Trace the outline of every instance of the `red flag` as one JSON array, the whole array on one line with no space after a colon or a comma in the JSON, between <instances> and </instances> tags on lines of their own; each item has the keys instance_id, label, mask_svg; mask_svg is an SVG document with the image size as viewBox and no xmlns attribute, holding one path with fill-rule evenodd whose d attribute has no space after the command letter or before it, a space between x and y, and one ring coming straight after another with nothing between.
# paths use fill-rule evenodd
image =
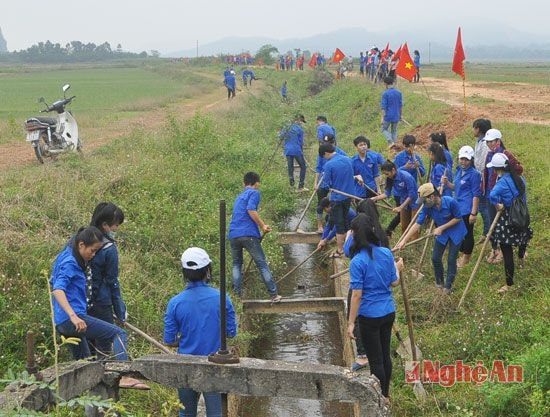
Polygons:
<instances>
[{"instance_id":1,"label":"red flag","mask_svg":"<svg viewBox=\"0 0 550 417\"><path fill-rule=\"evenodd\" d=\"M463 61L465 60L465 55L462 43L461 34L461 29L459 26L458 31L457 38L454 53L453 63L452 67L452 71L459 75L464 81L465 77L464 65Z\"/></svg>"},{"instance_id":2,"label":"red flag","mask_svg":"<svg viewBox=\"0 0 550 417\"><path fill-rule=\"evenodd\" d=\"M308 64L311 68L315 68L317 60L317 53L314 53L311 58Z\"/></svg>"},{"instance_id":3,"label":"red flag","mask_svg":"<svg viewBox=\"0 0 550 417\"><path fill-rule=\"evenodd\" d=\"M402 49L402 44L398 49L393 55L392 58L392 62L398 61L400 58L401 53Z\"/></svg>"},{"instance_id":4,"label":"red flag","mask_svg":"<svg viewBox=\"0 0 550 417\"><path fill-rule=\"evenodd\" d=\"M335 53L334 51L333 61L334 63L338 63L344 59L345 55L339 48L336 48Z\"/></svg>"},{"instance_id":5,"label":"red flag","mask_svg":"<svg viewBox=\"0 0 550 417\"><path fill-rule=\"evenodd\" d=\"M384 60L385 60L388 54L389 50L389 43L387 43L387 44L381 55L381 59Z\"/></svg>"},{"instance_id":6,"label":"red flag","mask_svg":"<svg viewBox=\"0 0 550 417\"><path fill-rule=\"evenodd\" d=\"M404 43L400 52L400 58L399 62L396 67L395 73L403 78L407 79L408 81L412 81L417 71L409 52L408 47L406 43Z\"/></svg>"}]
</instances>

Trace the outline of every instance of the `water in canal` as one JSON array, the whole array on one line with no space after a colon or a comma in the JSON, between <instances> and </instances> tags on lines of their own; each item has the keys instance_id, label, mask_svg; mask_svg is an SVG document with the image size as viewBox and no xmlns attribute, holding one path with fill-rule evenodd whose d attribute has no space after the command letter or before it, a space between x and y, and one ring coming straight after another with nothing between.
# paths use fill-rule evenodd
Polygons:
<instances>
[{"instance_id":1,"label":"water in canal","mask_svg":"<svg viewBox=\"0 0 550 417\"><path fill-rule=\"evenodd\" d=\"M271 323L262 329L262 337L255 342L250 356L265 359L317 364L329 364L343 366L342 345L338 320L336 313L299 313L276 315ZM276 416L307 417L348 417L353 415L351 404L291 398L253 398L243 397L242 417L272 417ZM278 284L280 294L287 298L334 297L334 291L329 275L329 268L332 264L331 260L326 258L326 254L320 253L311 258L294 273ZM287 271L299 263L315 250L316 245L306 244L292 244L283 246ZM299 218L294 216L287 225L287 230L293 230ZM305 231L312 228L305 221L300 225ZM276 275L284 276L284 271Z\"/></svg>"}]
</instances>

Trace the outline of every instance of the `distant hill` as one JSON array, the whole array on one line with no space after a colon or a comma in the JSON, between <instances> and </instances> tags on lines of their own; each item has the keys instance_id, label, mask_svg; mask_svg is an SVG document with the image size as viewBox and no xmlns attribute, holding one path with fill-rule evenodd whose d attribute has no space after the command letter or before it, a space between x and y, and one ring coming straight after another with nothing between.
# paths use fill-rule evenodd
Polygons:
<instances>
[{"instance_id":1,"label":"distant hill","mask_svg":"<svg viewBox=\"0 0 550 417\"><path fill-rule=\"evenodd\" d=\"M3 36L1 28L0 29L0 53L4 53L7 52L7 43L4 37Z\"/></svg>"},{"instance_id":2,"label":"distant hill","mask_svg":"<svg viewBox=\"0 0 550 417\"><path fill-rule=\"evenodd\" d=\"M318 51L330 55L336 47L342 49L346 54L357 57L360 51L364 51L375 45L383 49L388 41L393 51L403 42L407 42L410 50L418 49L424 62L439 62L452 60L457 29L442 25L438 26L431 24L428 29L421 29L414 31L372 32L362 28L348 28L303 38L281 39L262 37L237 37L225 38L199 46L199 56L210 56L222 53L236 53L247 51L254 53L264 44L273 44L282 54L299 47L303 50ZM499 23L487 21L470 21L462 27L463 41L468 61L504 60L533 60L550 61L550 44L545 38L543 43L539 36L506 27ZM196 49L188 49L169 53L164 56L170 57L196 57Z\"/></svg>"}]
</instances>

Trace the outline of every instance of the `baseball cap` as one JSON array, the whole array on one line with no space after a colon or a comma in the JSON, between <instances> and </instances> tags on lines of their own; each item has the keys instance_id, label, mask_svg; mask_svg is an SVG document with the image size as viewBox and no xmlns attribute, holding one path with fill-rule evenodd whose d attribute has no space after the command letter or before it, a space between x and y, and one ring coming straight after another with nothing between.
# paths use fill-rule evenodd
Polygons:
<instances>
[{"instance_id":1,"label":"baseball cap","mask_svg":"<svg viewBox=\"0 0 550 417\"><path fill-rule=\"evenodd\" d=\"M184 251L181 257L181 264L184 269L188 269L195 270L203 268L208 265L212 263L212 262L207 253L204 249L196 247L191 247Z\"/></svg>"},{"instance_id":2,"label":"baseball cap","mask_svg":"<svg viewBox=\"0 0 550 417\"><path fill-rule=\"evenodd\" d=\"M416 200L416 204L421 204L423 203L425 198L429 196L435 192L435 188L433 184L431 182L427 182L427 183L421 185L418 189L418 199Z\"/></svg>"},{"instance_id":3,"label":"baseball cap","mask_svg":"<svg viewBox=\"0 0 550 417\"><path fill-rule=\"evenodd\" d=\"M502 135L501 132L497 129L489 129L486 133L485 137L484 138L485 141L492 141L498 139L502 139Z\"/></svg>"},{"instance_id":4,"label":"baseball cap","mask_svg":"<svg viewBox=\"0 0 550 417\"><path fill-rule=\"evenodd\" d=\"M459 153L459 158L465 158L469 160L471 160L474 156L474 149L470 146L464 146L460 148Z\"/></svg>"},{"instance_id":5,"label":"baseball cap","mask_svg":"<svg viewBox=\"0 0 550 417\"><path fill-rule=\"evenodd\" d=\"M501 153L498 153L494 154L491 160L486 166L489 168L503 168L507 165L507 161L509 161L508 157L505 154Z\"/></svg>"}]
</instances>

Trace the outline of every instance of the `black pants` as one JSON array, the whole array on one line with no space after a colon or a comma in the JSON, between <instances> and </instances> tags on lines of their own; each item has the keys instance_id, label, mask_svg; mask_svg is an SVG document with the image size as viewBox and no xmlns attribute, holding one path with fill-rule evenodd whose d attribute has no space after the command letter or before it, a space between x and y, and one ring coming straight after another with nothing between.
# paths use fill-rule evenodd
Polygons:
<instances>
[{"instance_id":1,"label":"black pants","mask_svg":"<svg viewBox=\"0 0 550 417\"><path fill-rule=\"evenodd\" d=\"M489 204L489 215L490 225L494 221L497 211L495 206L493 204ZM497 248L497 243L491 239L491 245L493 250L496 250Z\"/></svg>"},{"instance_id":2,"label":"black pants","mask_svg":"<svg viewBox=\"0 0 550 417\"><path fill-rule=\"evenodd\" d=\"M506 283L509 287L513 285L513 280L515 267L514 262L513 246L500 243L500 248L502 252L503 256L504 265L506 278ZM527 246L524 245L519 246L518 254L519 258L524 258Z\"/></svg>"},{"instance_id":3,"label":"black pants","mask_svg":"<svg viewBox=\"0 0 550 417\"><path fill-rule=\"evenodd\" d=\"M362 341L365 348L371 371L380 381L382 393L387 398L389 394L389 388L392 371L392 365L390 351L390 347L392 326L395 318L394 312L385 316L377 318L369 318L362 316L358 317Z\"/></svg>"},{"instance_id":4,"label":"black pants","mask_svg":"<svg viewBox=\"0 0 550 417\"><path fill-rule=\"evenodd\" d=\"M401 215L398 213L391 221L386 229L387 234L391 234L400 223ZM394 196L394 199L396 206L400 206L400 202L399 197Z\"/></svg>"},{"instance_id":5,"label":"black pants","mask_svg":"<svg viewBox=\"0 0 550 417\"><path fill-rule=\"evenodd\" d=\"M234 89L227 87L228 96L228 100L229 99L233 97L235 97L235 89Z\"/></svg>"},{"instance_id":6,"label":"black pants","mask_svg":"<svg viewBox=\"0 0 550 417\"><path fill-rule=\"evenodd\" d=\"M465 236L460 248L460 252L461 252L467 255L471 255L473 251L474 243L474 224L470 224L469 219L469 214L465 215L462 218L467 230L466 236Z\"/></svg>"},{"instance_id":7,"label":"black pants","mask_svg":"<svg viewBox=\"0 0 550 417\"><path fill-rule=\"evenodd\" d=\"M320 202L323 198L328 196L329 191L328 189L318 188L317 190L317 194L318 202L316 210L317 218L321 219L323 214L323 210L320 206Z\"/></svg>"},{"instance_id":8,"label":"black pants","mask_svg":"<svg viewBox=\"0 0 550 417\"><path fill-rule=\"evenodd\" d=\"M355 343L356 341L357 355L360 356L364 356L366 355L366 351L364 346L363 343L360 332L360 328L358 318L356 318L355 323L354 331L354 335L356 338ZM351 304L352 289L349 289L348 294L347 303L348 301L348 318L349 320L349 315Z\"/></svg>"}]
</instances>

